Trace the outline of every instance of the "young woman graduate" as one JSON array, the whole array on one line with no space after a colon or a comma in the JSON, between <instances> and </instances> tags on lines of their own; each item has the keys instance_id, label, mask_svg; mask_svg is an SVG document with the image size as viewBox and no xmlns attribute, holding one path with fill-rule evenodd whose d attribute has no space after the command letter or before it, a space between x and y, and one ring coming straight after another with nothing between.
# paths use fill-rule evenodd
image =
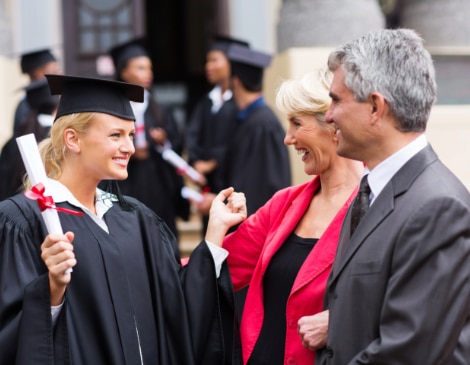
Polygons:
<instances>
[{"instance_id":1,"label":"young woman graduate","mask_svg":"<svg viewBox=\"0 0 470 365\"><path fill-rule=\"evenodd\" d=\"M97 189L99 181L125 179L127 175L127 164L133 152L134 117L129 100L139 101L143 100L143 90L140 86L118 82L67 76L47 75L52 94L61 94L57 115L51 130L51 137L41 143L40 150L48 177L49 192L58 208L81 212L82 215L58 212L65 235L48 234L37 202L19 194L0 203L0 342L0 364L70 364L79 365L102 364L125 365L157 364L161 365L232 364L238 352L232 353L232 319L229 308L232 286L225 263L226 251L218 247L229 227L242 221L246 216L243 200L231 201L233 189L226 189L216 198L206 238L194 251L187 265L183 267L173 245L175 238L166 225L154 212L135 199ZM222 327L222 315L227 315L229 327Z\"/></svg>"}]
</instances>

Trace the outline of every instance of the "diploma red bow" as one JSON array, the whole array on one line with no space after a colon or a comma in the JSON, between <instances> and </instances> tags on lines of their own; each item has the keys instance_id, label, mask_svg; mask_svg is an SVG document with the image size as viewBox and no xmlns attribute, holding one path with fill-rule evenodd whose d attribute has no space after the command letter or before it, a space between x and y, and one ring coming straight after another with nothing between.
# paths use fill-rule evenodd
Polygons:
<instances>
[{"instance_id":1,"label":"diploma red bow","mask_svg":"<svg viewBox=\"0 0 470 365\"><path fill-rule=\"evenodd\" d=\"M57 207L54 202L52 196L44 196L45 188L42 183L39 183L33 186L31 190L24 192L25 196L33 200L37 200L40 210L43 211L47 209L54 209L58 211L66 213L81 216L84 214L81 212L72 210L65 208Z\"/></svg>"}]
</instances>

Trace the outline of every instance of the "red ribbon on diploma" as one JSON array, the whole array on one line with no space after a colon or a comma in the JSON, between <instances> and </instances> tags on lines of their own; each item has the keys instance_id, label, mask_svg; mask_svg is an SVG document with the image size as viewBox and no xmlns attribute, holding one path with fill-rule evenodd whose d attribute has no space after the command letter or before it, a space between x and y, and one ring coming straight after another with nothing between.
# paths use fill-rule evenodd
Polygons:
<instances>
[{"instance_id":1,"label":"red ribbon on diploma","mask_svg":"<svg viewBox=\"0 0 470 365\"><path fill-rule=\"evenodd\" d=\"M47 209L54 209L58 211L79 216L81 216L84 214L81 212L72 210L65 208L57 207L54 202L52 196L44 196L45 186L41 183L34 185L31 190L24 192L25 196L33 200L37 200L40 210L43 211Z\"/></svg>"}]
</instances>

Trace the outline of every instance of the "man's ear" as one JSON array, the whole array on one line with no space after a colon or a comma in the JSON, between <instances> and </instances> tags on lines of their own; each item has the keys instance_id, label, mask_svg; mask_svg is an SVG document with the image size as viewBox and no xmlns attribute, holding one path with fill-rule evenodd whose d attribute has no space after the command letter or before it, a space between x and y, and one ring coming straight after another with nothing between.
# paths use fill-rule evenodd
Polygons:
<instances>
[{"instance_id":1,"label":"man's ear","mask_svg":"<svg viewBox=\"0 0 470 365\"><path fill-rule=\"evenodd\" d=\"M69 128L64 131L64 142L67 149L73 152L78 153L80 152L80 142L78 134L74 129Z\"/></svg>"},{"instance_id":2,"label":"man's ear","mask_svg":"<svg viewBox=\"0 0 470 365\"><path fill-rule=\"evenodd\" d=\"M379 120L383 117L386 110L386 101L382 94L378 93L379 92L375 92L370 95L369 100L369 101L371 105L371 115L373 120Z\"/></svg>"}]
</instances>

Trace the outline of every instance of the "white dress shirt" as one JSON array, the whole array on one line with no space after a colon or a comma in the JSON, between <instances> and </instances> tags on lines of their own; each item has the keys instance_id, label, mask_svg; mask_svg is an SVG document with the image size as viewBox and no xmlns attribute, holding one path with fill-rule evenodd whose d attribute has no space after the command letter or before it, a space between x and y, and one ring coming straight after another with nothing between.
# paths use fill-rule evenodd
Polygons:
<instances>
[{"instance_id":1,"label":"white dress shirt","mask_svg":"<svg viewBox=\"0 0 470 365\"><path fill-rule=\"evenodd\" d=\"M428 145L426 137L424 133L407 145L380 163L372 170L365 168L364 175L368 174L368 182L371 189L370 204L371 206L376 198L387 184L398 171L402 167L414 156Z\"/></svg>"},{"instance_id":2,"label":"white dress shirt","mask_svg":"<svg viewBox=\"0 0 470 365\"><path fill-rule=\"evenodd\" d=\"M223 103L232 98L232 92L230 89L226 90L222 95L222 90L220 86L215 86L209 93L208 95L212 102L212 106L211 110L212 114L216 114L220 109L222 107Z\"/></svg>"}]
</instances>

